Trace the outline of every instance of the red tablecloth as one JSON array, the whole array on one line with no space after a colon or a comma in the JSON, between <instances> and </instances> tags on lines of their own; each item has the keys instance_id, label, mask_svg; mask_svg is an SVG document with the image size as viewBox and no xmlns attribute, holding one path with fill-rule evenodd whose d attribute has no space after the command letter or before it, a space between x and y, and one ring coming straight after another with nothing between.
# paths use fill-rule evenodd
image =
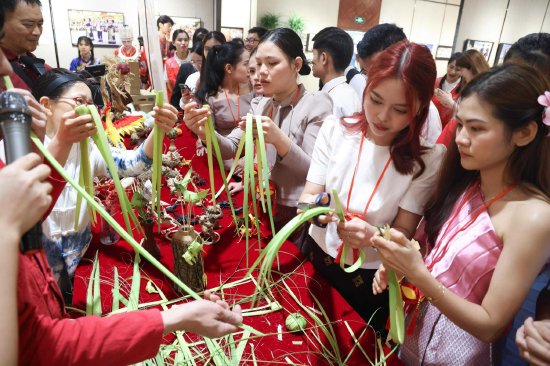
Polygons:
<instances>
[{"instance_id":1,"label":"red tablecloth","mask_svg":"<svg viewBox=\"0 0 550 366\"><path fill-rule=\"evenodd\" d=\"M268 335L264 337L249 339L242 360L252 363L253 357L261 364L286 364L290 361L296 364L319 365L345 364L350 365L369 365L360 347L356 347L350 331L360 340L360 344L372 360L375 353L373 335L370 330L364 332L366 325L362 318L354 312L347 302L318 275L311 264L305 260L292 242L285 242L279 256L279 266L274 266L274 271L287 275L284 280L303 305L319 310L312 296L318 299L329 320L319 313L319 319L332 325L339 349L334 350L322 332L291 297L281 282L271 290L273 298L283 306L283 310L260 316L245 317L243 322ZM116 266L120 277L129 281L121 286L121 293L128 291L133 271L134 250L123 240L112 246L100 245L95 235L92 244L76 272L73 307L85 309L86 292L92 267L91 260L98 251L101 278L105 281L101 286L103 312L107 313L111 310L113 273ZM221 235L221 241L211 246L205 246L204 259L209 289L224 283L234 282L244 277L250 264L257 258L259 245L255 240L251 240L247 265L245 240L234 237L235 229L232 223L230 209L224 209L221 229L217 230ZM170 281L149 263L141 261L142 276L140 304L160 300L160 296L145 292L146 280L151 279L170 300L179 297L173 289ZM184 158L191 159L193 168L209 185L206 157L195 157L195 139L187 130L176 142ZM285 327L285 317L292 312L301 312L308 320L308 330L303 333L289 333ZM223 290L224 297L231 303L253 293L254 282ZM161 251L160 261L169 269L173 270L173 256L170 242L157 233L156 238ZM235 197L236 206L240 207L242 203L242 194ZM216 172L216 188L221 187L221 176ZM163 192L163 200L169 200L168 192ZM282 339L277 330L282 325ZM400 364L395 359L389 364ZM167 342L171 341L173 337L167 337ZM317 335L324 345L320 345ZM223 193L220 200L226 199ZM323 352L323 346L329 350Z\"/></svg>"}]
</instances>

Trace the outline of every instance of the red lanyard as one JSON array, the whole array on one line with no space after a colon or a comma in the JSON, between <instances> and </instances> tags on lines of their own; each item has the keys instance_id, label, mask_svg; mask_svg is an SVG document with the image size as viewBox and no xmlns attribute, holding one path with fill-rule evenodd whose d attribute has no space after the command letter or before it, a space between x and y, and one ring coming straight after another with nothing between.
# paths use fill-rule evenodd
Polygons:
<instances>
[{"instance_id":1,"label":"red lanyard","mask_svg":"<svg viewBox=\"0 0 550 366\"><path fill-rule=\"evenodd\" d=\"M367 211L374 196L379 187L384 176L390 164L391 160L391 153L373 189L363 212L363 219L365 219ZM359 149L357 160L355 167L348 194L347 199L346 210L349 210L350 201L352 193L354 186L355 179L358 169L361 157L362 150L365 139L365 135L362 135L362 137Z\"/></svg>"},{"instance_id":2,"label":"red lanyard","mask_svg":"<svg viewBox=\"0 0 550 366\"><path fill-rule=\"evenodd\" d=\"M448 246L459 233L465 230L472 225L482 212L489 209L492 204L503 197L517 185L514 183L506 187L498 194L487 203L484 203L481 207L477 209L468 222L451 235L444 245L437 245L441 244L441 240L434 245L434 250L440 246L442 248L436 252L431 262L427 267L430 272L435 265L439 262L447 251ZM449 221L445 231L441 237L442 240L448 233L451 227L454 227L453 222L457 219L458 215L469 200L477 186L477 184L473 184L468 190L464 196L456 211Z\"/></svg>"},{"instance_id":3,"label":"red lanyard","mask_svg":"<svg viewBox=\"0 0 550 366\"><path fill-rule=\"evenodd\" d=\"M292 106L295 106L297 102L297 99L299 95L300 89L300 87L298 86L293 96L291 103ZM273 104L272 104L271 104L267 114L271 120L273 117ZM279 126L280 128L280 123ZM273 103L273 99L272 102Z\"/></svg>"},{"instance_id":4,"label":"red lanyard","mask_svg":"<svg viewBox=\"0 0 550 366\"><path fill-rule=\"evenodd\" d=\"M238 86L237 92L238 96L237 109L237 117L236 119L232 109L227 92L224 88L224 91L228 107L232 115L235 126L237 126L239 121L237 118L240 118L240 89Z\"/></svg>"}]
</instances>

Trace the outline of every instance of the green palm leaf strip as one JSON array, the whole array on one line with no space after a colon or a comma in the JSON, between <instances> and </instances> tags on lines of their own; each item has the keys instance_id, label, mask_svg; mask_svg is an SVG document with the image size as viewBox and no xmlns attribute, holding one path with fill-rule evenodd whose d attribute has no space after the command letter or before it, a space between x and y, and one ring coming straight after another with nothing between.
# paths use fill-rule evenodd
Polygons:
<instances>
[{"instance_id":1,"label":"green palm leaf strip","mask_svg":"<svg viewBox=\"0 0 550 366\"><path fill-rule=\"evenodd\" d=\"M236 168L238 164L238 161L242 153L244 146L245 142L245 138L241 138L238 145L236 155L231 167L227 175L227 177L232 177ZM220 187L216 194L216 198L218 198L220 194L224 191L225 185L221 186L223 187Z\"/></svg>"},{"instance_id":2,"label":"green palm leaf strip","mask_svg":"<svg viewBox=\"0 0 550 366\"><path fill-rule=\"evenodd\" d=\"M394 342L402 344L404 340L404 312L402 296L400 285L394 270L387 270L388 283L389 287L389 300L390 322L390 329L389 333ZM389 225L385 225L383 229L381 229L384 239L391 240L390 233L390 229Z\"/></svg>"},{"instance_id":3,"label":"green palm leaf strip","mask_svg":"<svg viewBox=\"0 0 550 366\"><path fill-rule=\"evenodd\" d=\"M98 255L96 251L95 261L94 259L91 275L90 273L90 282L87 289L86 311L86 315L96 315L101 316L102 312L101 302L100 287L100 273Z\"/></svg>"},{"instance_id":4,"label":"green palm leaf strip","mask_svg":"<svg viewBox=\"0 0 550 366\"><path fill-rule=\"evenodd\" d=\"M215 130L212 119L209 115L205 127L206 136L207 140L207 153L210 153L212 147L216 156L220 173L222 177L223 185L225 189L230 207L233 220L236 227L237 225L237 216L231 199L231 195L229 191L228 181L223 164L223 160L221 154ZM213 171L213 162L211 156L208 161L209 172L210 176L212 193L212 204L215 205L216 196L214 186ZM210 137L211 148L208 148L208 141ZM204 105L203 108L209 108L208 105Z\"/></svg>"},{"instance_id":5,"label":"green palm leaf strip","mask_svg":"<svg viewBox=\"0 0 550 366\"><path fill-rule=\"evenodd\" d=\"M162 150L165 133L155 122L153 129L153 153L152 176L152 190L151 203L153 212L156 212L158 217L160 218L161 204L160 194L161 190L162 168ZM156 97L155 104L161 109L164 105L164 93L161 91L156 91ZM160 232L160 220L158 220L158 227Z\"/></svg>"},{"instance_id":6,"label":"green palm leaf strip","mask_svg":"<svg viewBox=\"0 0 550 366\"><path fill-rule=\"evenodd\" d=\"M137 252L170 280L183 289L188 295L194 299L200 299L199 295L184 283L146 250L127 232L120 225L101 205L80 186L75 182L44 146L38 137L33 134L31 138L34 143L50 164L87 202L90 205L97 211L130 246ZM244 330L250 330L252 334L259 336L264 336L264 334L244 324L237 325Z\"/></svg>"},{"instance_id":7,"label":"green palm leaf strip","mask_svg":"<svg viewBox=\"0 0 550 366\"><path fill-rule=\"evenodd\" d=\"M208 121L205 127L206 148L207 150L207 160L209 172L209 177L211 189L210 188L211 194L211 202L214 207L216 205L215 184L214 178L213 159L212 142L213 136L212 138L210 127Z\"/></svg>"},{"instance_id":8,"label":"green palm leaf strip","mask_svg":"<svg viewBox=\"0 0 550 366\"><path fill-rule=\"evenodd\" d=\"M4 83L7 90L13 89L14 87L13 83L12 83L11 79L8 75L4 75L6 76L3 76Z\"/></svg>"},{"instance_id":9,"label":"green palm leaf strip","mask_svg":"<svg viewBox=\"0 0 550 366\"><path fill-rule=\"evenodd\" d=\"M257 156L258 164L258 171L260 183L260 191L265 190L265 194L267 203L267 213L269 217L272 235L276 235L273 218L271 195L269 181L270 176L269 167L267 163L267 157L262 124L261 121L261 116L256 116L256 126L258 134L258 152ZM262 202L264 201L264 196L261 192ZM263 209L265 213L265 206Z\"/></svg>"},{"instance_id":10,"label":"green palm leaf strip","mask_svg":"<svg viewBox=\"0 0 550 366\"><path fill-rule=\"evenodd\" d=\"M349 246L347 243L343 242L342 254L340 257L339 265L342 270L348 273L351 273L357 270L362 265L365 260L365 254L362 249L358 249L359 257L354 264L349 267L346 267L345 262L348 256ZM346 220L342 206L336 189L332 189L331 193L336 205L336 213L339 218L341 222L346 222Z\"/></svg>"},{"instance_id":11,"label":"green palm leaf strip","mask_svg":"<svg viewBox=\"0 0 550 366\"><path fill-rule=\"evenodd\" d=\"M264 292L268 282L271 278L271 269L278 253L285 240L299 227L304 223L316 216L332 212L333 210L327 207L316 207L307 210L292 219L278 232L274 235L272 239L262 251L255 262L250 268L247 275L251 275L252 272L259 267L258 282L256 294L258 295Z\"/></svg>"},{"instance_id":12,"label":"green palm leaf strip","mask_svg":"<svg viewBox=\"0 0 550 366\"><path fill-rule=\"evenodd\" d=\"M127 305L128 310L137 310L139 306L139 295L141 286L141 277L139 265L140 261L140 257L138 252L136 252L134 261L133 270L132 282L128 299L128 307Z\"/></svg>"},{"instance_id":13,"label":"green palm leaf strip","mask_svg":"<svg viewBox=\"0 0 550 366\"><path fill-rule=\"evenodd\" d=\"M80 142L80 182L88 193L93 196L94 195L93 180L90 163L89 154L89 140L86 138ZM80 210L82 198L78 195L77 200L77 207L74 226L75 230L77 230L79 221ZM88 205L87 209L92 224L96 224L97 220L96 212ZM75 108L75 112L79 115L84 115L88 114L88 106L79 106Z\"/></svg>"},{"instance_id":14,"label":"green palm leaf strip","mask_svg":"<svg viewBox=\"0 0 550 366\"><path fill-rule=\"evenodd\" d=\"M79 220L81 207L82 203L82 198L79 194L77 197L76 204L75 215L74 226L73 226L75 231L79 230L78 229ZM79 185L83 186L84 184L83 171L84 170L80 169L79 176Z\"/></svg>"},{"instance_id":15,"label":"green palm leaf strip","mask_svg":"<svg viewBox=\"0 0 550 366\"><path fill-rule=\"evenodd\" d=\"M119 310L121 294L120 296L120 285L117 267L113 267L114 269L114 276L113 274L114 279L113 288L112 290L113 302L111 311L113 312Z\"/></svg>"},{"instance_id":16,"label":"green palm leaf strip","mask_svg":"<svg viewBox=\"0 0 550 366\"><path fill-rule=\"evenodd\" d=\"M130 217L138 231L144 234L144 232L133 210L119 178L118 171L114 163L107 137L102 124L99 114L94 104L89 106L79 106L79 114L85 113L85 109L87 109L89 114L91 114L97 129L97 133L92 138L100 152L107 165L117 193L125 225L129 234L132 235L132 230L130 222Z\"/></svg>"}]
</instances>

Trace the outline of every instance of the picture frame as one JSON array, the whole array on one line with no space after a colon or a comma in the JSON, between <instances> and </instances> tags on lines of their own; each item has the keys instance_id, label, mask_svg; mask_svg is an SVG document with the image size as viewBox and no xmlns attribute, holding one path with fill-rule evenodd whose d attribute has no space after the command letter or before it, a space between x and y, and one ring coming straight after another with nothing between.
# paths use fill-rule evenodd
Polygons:
<instances>
[{"instance_id":1,"label":"picture frame","mask_svg":"<svg viewBox=\"0 0 550 366\"><path fill-rule=\"evenodd\" d=\"M174 21L174 25L172 28L172 33L177 29L182 29L186 31L189 36L190 42L193 38L195 30L202 27L202 20L199 18L186 17L174 16L168 15ZM192 42L190 43L189 47L192 47ZM155 22L158 18L158 15L155 19Z\"/></svg>"},{"instance_id":2,"label":"picture frame","mask_svg":"<svg viewBox=\"0 0 550 366\"><path fill-rule=\"evenodd\" d=\"M438 60L449 60L452 54L452 50L453 50L452 46L438 46L436 50L435 59Z\"/></svg>"},{"instance_id":3,"label":"picture frame","mask_svg":"<svg viewBox=\"0 0 550 366\"><path fill-rule=\"evenodd\" d=\"M495 61L493 66L501 65L503 63L504 59L504 58L509 50L511 48L512 44L506 43L499 43L496 54Z\"/></svg>"},{"instance_id":4,"label":"picture frame","mask_svg":"<svg viewBox=\"0 0 550 366\"><path fill-rule=\"evenodd\" d=\"M306 52L313 52L313 40L312 40L315 35L316 34L310 33L308 33L306 37L306 39L305 48Z\"/></svg>"},{"instance_id":5,"label":"picture frame","mask_svg":"<svg viewBox=\"0 0 550 366\"><path fill-rule=\"evenodd\" d=\"M227 41L229 41L235 38L240 38L244 40L243 35L244 37L244 29L240 27L226 27L222 26L220 29L221 33L225 35Z\"/></svg>"},{"instance_id":6,"label":"picture frame","mask_svg":"<svg viewBox=\"0 0 550 366\"><path fill-rule=\"evenodd\" d=\"M124 26L124 14L116 12L82 10L68 9L68 15L70 35L72 45L77 47L78 38L82 36L88 36L92 41L95 47L117 47L122 44L120 37L119 32Z\"/></svg>"},{"instance_id":7,"label":"picture frame","mask_svg":"<svg viewBox=\"0 0 550 366\"><path fill-rule=\"evenodd\" d=\"M488 61L491 54L492 49L493 45L493 42L488 41L474 40L470 39L466 39L464 42L464 46L463 51L466 51L470 49L475 49L482 53L486 60Z\"/></svg>"}]
</instances>

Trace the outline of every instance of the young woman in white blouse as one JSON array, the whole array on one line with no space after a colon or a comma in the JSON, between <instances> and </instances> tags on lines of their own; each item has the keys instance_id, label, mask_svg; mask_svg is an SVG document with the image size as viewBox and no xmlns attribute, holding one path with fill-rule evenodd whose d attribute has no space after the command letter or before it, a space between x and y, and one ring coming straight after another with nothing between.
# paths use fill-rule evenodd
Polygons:
<instances>
[{"instance_id":1,"label":"young woman in white blouse","mask_svg":"<svg viewBox=\"0 0 550 366\"><path fill-rule=\"evenodd\" d=\"M375 58L369 72L363 104L363 111L352 118L328 118L321 129L314 150L305 188L299 201L336 206L329 196L330 192L335 189L348 217L346 222L341 222L333 215L317 217L301 250L310 257L315 266L326 278L367 321L377 311L370 324L381 331L386 323L388 302L387 297L373 297L371 289L372 278L380 263L379 255L370 245L370 239L377 230L376 226L388 224L411 237L423 214L424 207L435 181L439 165L444 151L444 147L430 145L421 138L421 131L427 116L436 76L435 64L429 51L422 45L402 41L385 50ZM359 270L347 274L338 264L339 257L343 255L347 266L354 264L359 257L359 251L363 251L363 260ZM351 250L342 253L344 241Z\"/></svg>"}]
</instances>

